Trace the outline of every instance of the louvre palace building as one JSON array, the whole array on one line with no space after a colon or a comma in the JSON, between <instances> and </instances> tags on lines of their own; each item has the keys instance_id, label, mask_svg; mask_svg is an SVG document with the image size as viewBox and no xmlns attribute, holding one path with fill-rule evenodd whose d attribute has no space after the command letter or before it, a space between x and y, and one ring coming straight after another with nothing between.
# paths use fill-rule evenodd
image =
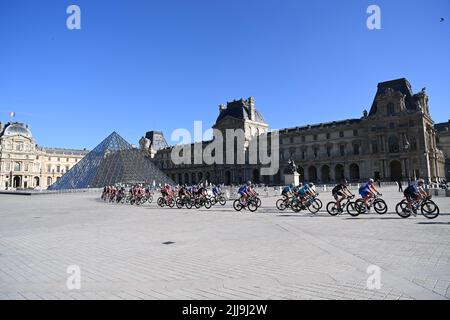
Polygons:
<instances>
[{"instance_id":1,"label":"louvre palace building","mask_svg":"<svg viewBox=\"0 0 450 320\"><path fill-rule=\"evenodd\" d=\"M38 147L28 125L17 122L10 122L3 125L0 121L0 190L11 189L45 189L61 178L64 173L68 171L82 159L87 152L86 150L80 150Z\"/></svg>"},{"instance_id":2,"label":"louvre palace building","mask_svg":"<svg viewBox=\"0 0 450 320\"><path fill-rule=\"evenodd\" d=\"M289 172L289 159L294 160L301 180L322 183L331 183L346 179L353 182L363 181L371 178L392 181L423 178L429 181L437 181L449 175L448 161L450 154L449 122L435 125L431 117L426 89L414 94L410 84L405 78L379 83L371 109L363 112L362 117L276 130L279 134L279 171L271 176L261 175L261 164L241 164L237 165L221 164L183 164L175 165L171 159L172 146L168 146L162 132L154 131L147 132L140 142L141 148L171 179L180 184L196 183L206 180L213 183L238 184L248 181L273 185L283 184L285 175ZM226 129L242 129L245 133L245 140L251 140L267 132L270 136L269 126L255 106L254 97L231 102L219 106L219 114L213 128L222 131ZM213 140L202 143L205 148Z\"/></svg>"}]
</instances>

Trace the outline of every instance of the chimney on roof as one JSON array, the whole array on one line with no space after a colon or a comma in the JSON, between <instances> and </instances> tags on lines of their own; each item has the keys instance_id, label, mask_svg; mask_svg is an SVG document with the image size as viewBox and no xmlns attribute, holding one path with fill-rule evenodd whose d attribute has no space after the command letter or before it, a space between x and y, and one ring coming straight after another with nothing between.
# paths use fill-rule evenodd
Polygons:
<instances>
[{"instance_id":1,"label":"chimney on roof","mask_svg":"<svg viewBox=\"0 0 450 320\"><path fill-rule=\"evenodd\" d=\"M255 101L254 97L249 97L247 101L248 101L250 114L250 120L255 121L256 119L255 102Z\"/></svg>"}]
</instances>

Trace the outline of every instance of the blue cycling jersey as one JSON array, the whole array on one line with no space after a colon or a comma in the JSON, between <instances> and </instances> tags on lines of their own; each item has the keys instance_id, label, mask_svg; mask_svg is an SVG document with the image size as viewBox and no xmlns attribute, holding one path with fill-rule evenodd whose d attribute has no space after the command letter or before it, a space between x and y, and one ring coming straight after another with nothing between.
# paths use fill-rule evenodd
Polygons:
<instances>
[{"instance_id":1,"label":"blue cycling jersey","mask_svg":"<svg viewBox=\"0 0 450 320\"><path fill-rule=\"evenodd\" d=\"M308 186L304 186L298 190L299 195L303 196L304 194L305 196L306 192L308 192L309 188Z\"/></svg>"}]
</instances>

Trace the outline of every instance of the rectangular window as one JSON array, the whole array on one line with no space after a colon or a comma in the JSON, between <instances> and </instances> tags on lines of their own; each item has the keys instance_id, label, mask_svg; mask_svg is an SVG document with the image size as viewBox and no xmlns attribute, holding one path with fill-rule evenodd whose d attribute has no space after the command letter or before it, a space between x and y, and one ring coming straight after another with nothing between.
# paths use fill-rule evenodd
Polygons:
<instances>
[{"instance_id":1,"label":"rectangular window","mask_svg":"<svg viewBox=\"0 0 450 320\"><path fill-rule=\"evenodd\" d=\"M353 134L354 136L358 136L358 130L354 129L356 130L353 130Z\"/></svg>"},{"instance_id":2,"label":"rectangular window","mask_svg":"<svg viewBox=\"0 0 450 320\"><path fill-rule=\"evenodd\" d=\"M330 139L330 133L327 133L326 135L326 139Z\"/></svg>"},{"instance_id":3,"label":"rectangular window","mask_svg":"<svg viewBox=\"0 0 450 320\"><path fill-rule=\"evenodd\" d=\"M306 138L305 140L305 136L302 136L301 139L302 142L305 142Z\"/></svg>"},{"instance_id":4,"label":"rectangular window","mask_svg":"<svg viewBox=\"0 0 450 320\"><path fill-rule=\"evenodd\" d=\"M344 137L344 132L342 131L339 132L339 137L342 137L340 138Z\"/></svg>"},{"instance_id":5,"label":"rectangular window","mask_svg":"<svg viewBox=\"0 0 450 320\"><path fill-rule=\"evenodd\" d=\"M340 145L340 155L343 156L345 155L345 146L344 145Z\"/></svg>"},{"instance_id":6,"label":"rectangular window","mask_svg":"<svg viewBox=\"0 0 450 320\"><path fill-rule=\"evenodd\" d=\"M313 137L313 138L315 142L318 138L317 134L316 133Z\"/></svg>"},{"instance_id":7,"label":"rectangular window","mask_svg":"<svg viewBox=\"0 0 450 320\"><path fill-rule=\"evenodd\" d=\"M359 155L360 153L360 146L359 144L355 144L354 147L354 155Z\"/></svg>"},{"instance_id":8,"label":"rectangular window","mask_svg":"<svg viewBox=\"0 0 450 320\"><path fill-rule=\"evenodd\" d=\"M318 147L314 148L314 158L317 158L318 156L318 148L316 148Z\"/></svg>"},{"instance_id":9,"label":"rectangular window","mask_svg":"<svg viewBox=\"0 0 450 320\"><path fill-rule=\"evenodd\" d=\"M330 157L331 157L331 153L332 147L328 146L327 149L327 156Z\"/></svg>"},{"instance_id":10,"label":"rectangular window","mask_svg":"<svg viewBox=\"0 0 450 320\"><path fill-rule=\"evenodd\" d=\"M376 154L377 152L378 154L378 145L376 141L372 141L372 153Z\"/></svg>"}]
</instances>

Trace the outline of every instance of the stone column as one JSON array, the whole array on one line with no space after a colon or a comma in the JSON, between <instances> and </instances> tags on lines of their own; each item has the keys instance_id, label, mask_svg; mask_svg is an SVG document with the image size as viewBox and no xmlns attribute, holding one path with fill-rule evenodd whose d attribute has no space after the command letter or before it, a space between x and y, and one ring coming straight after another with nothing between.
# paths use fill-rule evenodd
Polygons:
<instances>
[{"instance_id":1,"label":"stone column","mask_svg":"<svg viewBox=\"0 0 450 320\"><path fill-rule=\"evenodd\" d=\"M335 165L331 164L330 167L330 181L333 181L338 182L336 181L335 180Z\"/></svg>"}]
</instances>

